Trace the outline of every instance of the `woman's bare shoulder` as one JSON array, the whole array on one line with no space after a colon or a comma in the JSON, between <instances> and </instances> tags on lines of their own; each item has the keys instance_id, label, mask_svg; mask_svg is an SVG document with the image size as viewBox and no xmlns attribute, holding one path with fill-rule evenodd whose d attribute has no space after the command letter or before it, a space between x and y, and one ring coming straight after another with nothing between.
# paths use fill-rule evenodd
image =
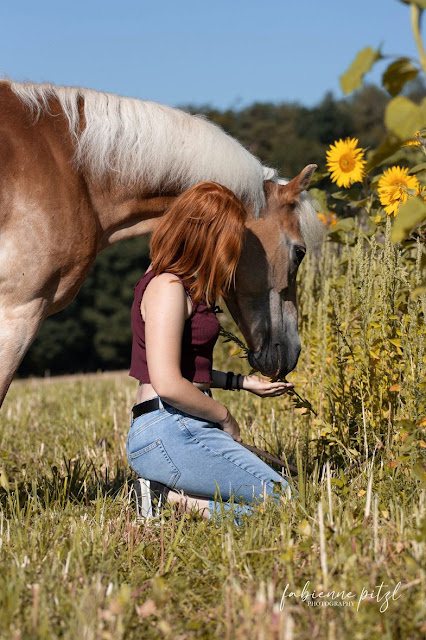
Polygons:
<instances>
[{"instance_id":1,"label":"woman's bare shoulder","mask_svg":"<svg viewBox=\"0 0 426 640\"><path fill-rule=\"evenodd\" d=\"M186 301L185 308L185 319L190 316L192 309L190 301L188 300L182 280L176 274L165 272L151 278L142 297L141 306L142 315L144 319L145 304L150 304L151 301L155 301L156 306L164 301L164 305L178 304L182 301ZM180 282L181 287L177 286L174 282Z\"/></svg>"},{"instance_id":2,"label":"woman's bare shoulder","mask_svg":"<svg viewBox=\"0 0 426 640\"><path fill-rule=\"evenodd\" d=\"M165 272L153 277L148 284L147 289L149 285L152 290L159 290L164 289L169 287L170 283L178 281L182 284L182 289L184 289L183 285L183 281L176 274Z\"/></svg>"}]
</instances>

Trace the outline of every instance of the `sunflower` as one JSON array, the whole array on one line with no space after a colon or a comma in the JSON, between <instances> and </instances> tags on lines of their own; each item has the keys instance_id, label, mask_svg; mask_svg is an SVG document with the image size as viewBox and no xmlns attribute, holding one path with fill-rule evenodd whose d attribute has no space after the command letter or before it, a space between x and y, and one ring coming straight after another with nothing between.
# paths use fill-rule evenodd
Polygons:
<instances>
[{"instance_id":1,"label":"sunflower","mask_svg":"<svg viewBox=\"0 0 426 640\"><path fill-rule=\"evenodd\" d=\"M334 145L330 145L330 149L326 152L327 160L327 167L331 174L331 180L336 183L338 187L349 187L352 183L361 181L364 176L364 166L367 162L363 159L364 153L363 149L357 147L358 139L352 138L346 138L346 140L335 141Z\"/></svg>"},{"instance_id":2,"label":"sunflower","mask_svg":"<svg viewBox=\"0 0 426 640\"><path fill-rule=\"evenodd\" d=\"M408 169L403 167L394 166L384 171L378 182L378 192L380 201L385 210L388 215L392 214L396 215L399 207L404 204L410 197L421 194L421 188L418 179L414 176L408 175Z\"/></svg>"}]
</instances>

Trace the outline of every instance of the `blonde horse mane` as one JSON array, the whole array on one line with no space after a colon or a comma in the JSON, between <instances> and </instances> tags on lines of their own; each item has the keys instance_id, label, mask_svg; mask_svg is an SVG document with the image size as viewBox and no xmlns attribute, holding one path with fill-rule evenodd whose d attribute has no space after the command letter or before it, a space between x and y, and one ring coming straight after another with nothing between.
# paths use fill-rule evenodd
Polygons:
<instances>
[{"instance_id":1,"label":"blonde horse mane","mask_svg":"<svg viewBox=\"0 0 426 640\"><path fill-rule=\"evenodd\" d=\"M253 207L256 219L266 204L263 181L269 179L286 182L278 179L276 170L266 167L235 139L201 115L191 115L182 110L156 103L83 88L44 84L10 82L11 89L20 100L32 110L37 119L42 113L50 111L49 100L57 99L66 117L76 146L75 160L78 166L86 166L92 175L101 179L108 173L113 172L120 184L132 186L142 181L152 189L166 192L168 188L178 188L182 191L204 180L213 180L230 188L245 204ZM308 243L317 235L317 215L305 196L299 208L302 235ZM80 129L80 100L84 101L85 129Z\"/></svg>"},{"instance_id":2,"label":"blonde horse mane","mask_svg":"<svg viewBox=\"0 0 426 640\"><path fill-rule=\"evenodd\" d=\"M212 180L227 186L248 205L252 205L257 213L266 205L263 187L264 169L259 160L219 127L200 115L190 115L182 110L151 102L75 87L67 87L48 84L16 83L11 82L11 89L38 117L42 111L49 111L49 100L57 99L68 121L70 130L76 142L76 162L81 166L86 166L94 176L101 178L108 172L114 171L120 184L131 185L142 181L150 187L164 192L171 187L184 190L204 180ZM84 100L85 129L80 131L79 99ZM266 173L274 172L265 168Z\"/></svg>"}]
</instances>

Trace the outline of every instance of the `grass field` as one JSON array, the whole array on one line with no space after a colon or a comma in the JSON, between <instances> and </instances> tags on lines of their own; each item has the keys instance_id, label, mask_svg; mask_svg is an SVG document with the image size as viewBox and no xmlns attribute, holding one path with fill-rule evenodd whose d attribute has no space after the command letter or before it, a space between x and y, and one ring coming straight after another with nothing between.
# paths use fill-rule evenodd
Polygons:
<instances>
[{"instance_id":1,"label":"grass field","mask_svg":"<svg viewBox=\"0 0 426 640\"><path fill-rule=\"evenodd\" d=\"M227 405L240 422L244 441L283 456L298 467L298 501L270 503L235 527L231 518L215 525L194 514L180 515L168 508L158 526L137 523L127 495L131 474L125 456L125 440L137 383L124 373L69 377L64 379L15 381L0 416L0 633L2 638L148 639L152 638L301 639L422 638L426 636L424 547L426 530L424 453L425 449L424 337L425 297L410 295L420 280L420 244L401 250L387 241L361 238L351 246L325 245L320 258L307 258L300 275L300 323L303 349L298 368L288 378L296 383L299 396L260 400L252 394L214 391L215 398ZM214 368L249 372L235 345L220 338L215 355ZM220 317L225 329L238 333L228 317Z\"/></svg>"}]
</instances>

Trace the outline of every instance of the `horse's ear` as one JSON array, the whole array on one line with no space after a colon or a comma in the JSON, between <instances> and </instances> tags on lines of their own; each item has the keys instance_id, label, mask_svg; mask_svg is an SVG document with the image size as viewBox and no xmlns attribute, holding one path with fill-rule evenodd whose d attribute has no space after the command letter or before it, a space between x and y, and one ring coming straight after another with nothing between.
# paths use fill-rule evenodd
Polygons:
<instances>
[{"instance_id":1,"label":"horse's ear","mask_svg":"<svg viewBox=\"0 0 426 640\"><path fill-rule=\"evenodd\" d=\"M308 188L313 174L317 168L317 164L309 164L301 171L299 175L294 178L284 186L284 188L281 193L284 200L289 203L294 202L300 197L300 193Z\"/></svg>"},{"instance_id":2,"label":"horse's ear","mask_svg":"<svg viewBox=\"0 0 426 640\"><path fill-rule=\"evenodd\" d=\"M264 192L267 199L277 190L277 184L275 181L268 179L263 182Z\"/></svg>"}]
</instances>

